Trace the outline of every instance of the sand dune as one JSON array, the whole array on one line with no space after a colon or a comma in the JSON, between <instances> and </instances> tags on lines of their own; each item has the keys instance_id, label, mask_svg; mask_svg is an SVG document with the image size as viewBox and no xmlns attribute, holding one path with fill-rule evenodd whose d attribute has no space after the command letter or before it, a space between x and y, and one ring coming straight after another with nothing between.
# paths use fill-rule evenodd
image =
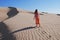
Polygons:
<instances>
[{"instance_id":1,"label":"sand dune","mask_svg":"<svg viewBox=\"0 0 60 40\"><path fill-rule=\"evenodd\" d=\"M7 13L9 10L9 8L1 8L0 6L0 22L8 17L7 14Z\"/></svg>"},{"instance_id":2,"label":"sand dune","mask_svg":"<svg viewBox=\"0 0 60 40\"><path fill-rule=\"evenodd\" d=\"M34 17L34 14L32 14L31 12L20 9L17 9L18 10L18 14L17 14L11 17L11 18L8 18L8 15L7 14L9 10L7 7L6 10L2 10L5 9L4 7L3 9L0 8L1 11L0 12L0 14L5 16L0 16L0 30L2 30L2 31L0 31L0 40L3 40L6 39L6 40L60 40L60 16L57 15L55 14L50 14L48 13L48 14L43 14L43 15L40 15L41 27L37 28L35 27L35 24L33 18ZM5 30L7 32L6 34L4 32L1 32ZM2 25L1 24L6 25L2 27ZM6 19L7 17L8 19ZM5 18L6 20L4 20ZM5 30L6 28L7 30ZM4 28L4 30L3 29ZM9 30L7 31L7 30ZM6 36L6 35L8 35ZM10 36L10 35L12 35ZM4 11L4 12L3 11ZM6 12L6 13L5 12ZM2 22L1 21L2 21ZM6 26L6 27L5 26ZM4 28L5 27L5 28ZM2 28L2 29L1 29ZM6 38L7 37L7 38Z\"/></svg>"}]
</instances>

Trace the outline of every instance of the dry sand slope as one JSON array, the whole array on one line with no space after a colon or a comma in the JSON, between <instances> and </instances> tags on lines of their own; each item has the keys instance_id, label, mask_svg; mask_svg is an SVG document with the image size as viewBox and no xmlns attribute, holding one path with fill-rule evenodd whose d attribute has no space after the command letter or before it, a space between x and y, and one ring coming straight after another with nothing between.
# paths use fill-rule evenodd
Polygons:
<instances>
[{"instance_id":1,"label":"dry sand slope","mask_svg":"<svg viewBox=\"0 0 60 40\"><path fill-rule=\"evenodd\" d=\"M7 14L7 12L10 10L7 8L0 7L0 22L8 17Z\"/></svg>"},{"instance_id":2,"label":"dry sand slope","mask_svg":"<svg viewBox=\"0 0 60 40\"><path fill-rule=\"evenodd\" d=\"M17 15L13 16L14 17L8 18L8 19L4 20L6 18L9 16L7 15L7 17L6 16L5 17L1 16L2 18L0 20L4 20L3 22L0 22L0 30L2 30L2 31L0 31L0 33L1 35L0 35L0 38L1 40L60 40L60 16L57 15L55 14L43 14L43 15L40 15L41 27L38 28L35 28L34 20L33 20L34 15L28 12L28 11L25 11L23 10L21 11L21 10L17 9L20 12ZM7 33L3 32L2 31L6 31ZM4 26L1 25L2 23ZM8 29L6 30L6 29ZM9 30L7 31L7 30ZM1 27L2 26L2 27ZM6 27L5 26L6 26ZM3 28L2 27L3 27ZM5 27L5 28L4 27ZM1 29L2 28L2 29ZM3 29L4 28L4 29Z\"/></svg>"}]
</instances>

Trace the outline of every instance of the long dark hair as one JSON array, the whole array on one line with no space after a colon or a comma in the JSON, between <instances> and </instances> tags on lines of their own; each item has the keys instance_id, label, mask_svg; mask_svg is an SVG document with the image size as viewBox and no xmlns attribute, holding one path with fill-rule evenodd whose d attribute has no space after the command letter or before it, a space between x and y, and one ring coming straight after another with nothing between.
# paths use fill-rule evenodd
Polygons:
<instances>
[{"instance_id":1,"label":"long dark hair","mask_svg":"<svg viewBox=\"0 0 60 40\"><path fill-rule=\"evenodd\" d=\"M34 13L34 14L38 15L38 10L36 9Z\"/></svg>"}]
</instances>

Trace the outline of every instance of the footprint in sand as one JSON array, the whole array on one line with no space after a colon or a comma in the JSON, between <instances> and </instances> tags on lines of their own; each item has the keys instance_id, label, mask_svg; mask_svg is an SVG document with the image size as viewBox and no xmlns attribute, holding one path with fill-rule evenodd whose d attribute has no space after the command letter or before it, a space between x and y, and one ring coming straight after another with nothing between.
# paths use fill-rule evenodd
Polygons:
<instances>
[{"instance_id":1,"label":"footprint in sand","mask_svg":"<svg viewBox=\"0 0 60 40\"><path fill-rule=\"evenodd\" d=\"M51 38L51 35L49 35L49 38Z\"/></svg>"}]
</instances>

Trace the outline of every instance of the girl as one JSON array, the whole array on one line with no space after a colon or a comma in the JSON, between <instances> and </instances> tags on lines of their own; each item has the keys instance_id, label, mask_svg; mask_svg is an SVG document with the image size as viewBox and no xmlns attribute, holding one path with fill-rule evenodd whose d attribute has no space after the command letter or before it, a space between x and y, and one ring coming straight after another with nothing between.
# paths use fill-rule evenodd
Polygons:
<instances>
[{"instance_id":1,"label":"girl","mask_svg":"<svg viewBox=\"0 0 60 40\"><path fill-rule=\"evenodd\" d=\"M35 23L37 28L39 26L40 28L40 24L39 20L40 22L38 13L37 8L34 13Z\"/></svg>"}]
</instances>

